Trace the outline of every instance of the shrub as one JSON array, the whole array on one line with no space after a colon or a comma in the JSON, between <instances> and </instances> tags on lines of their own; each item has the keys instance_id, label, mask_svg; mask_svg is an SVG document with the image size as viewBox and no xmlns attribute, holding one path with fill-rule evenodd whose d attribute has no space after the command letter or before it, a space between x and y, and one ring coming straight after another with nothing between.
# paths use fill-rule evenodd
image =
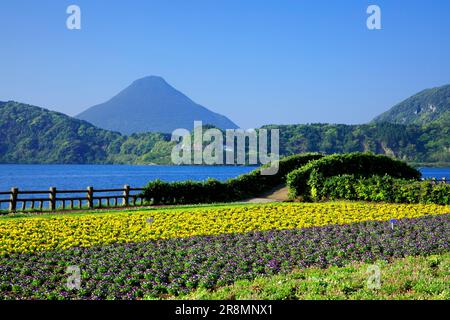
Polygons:
<instances>
[{"instance_id":1,"label":"shrub","mask_svg":"<svg viewBox=\"0 0 450 320\"><path fill-rule=\"evenodd\" d=\"M419 179L421 175L419 171L411 167L407 164L401 161L392 159L383 155L376 155L369 153L358 153L338 154L332 155L310 162L304 166L288 174L287 181L291 197L301 197L308 199L314 197L323 180L330 177L345 174L352 174L361 177L368 177L372 175L388 175L395 178L408 179Z\"/></svg>"},{"instance_id":2,"label":"shrub","mask_svg":"<svg viewBox=\"0 0 450 320\"><path fill-rule=\"evenodd\" d=\"M335 176L324 180L316 190L313 198L317 200L326 199L338 199L357 200L390 202L401 203L418 203L431 204L450 205L450 185L442 184L435 185L427 181L422 182L413 180L396 179L387 175L383 176L375 176L364 178L359 178L354 175L343 175L341 176Z\"/></svg>"},{"instance_id":3,"label":"shrub","mask_svg":"<svg viewBox=\"0 0 450 320\"><path fill-rule=\"evenodd\" d=\"M310 161L320 159L323 155L316 153L306 153L283 158L279 160L279 169L277 173L273 175L262 175L261 170L269 165L263 166L254 170L249 173L223 182L213 179L202 182L189 181L168 183L160 180L151 181L146 187L143 193L145 200L150 201L154 204L192 204L236 201L251 197L256 196L269 191L281 184L285 183L287 174L292 171L304 165Z\"/></svg>"}]
</instances>

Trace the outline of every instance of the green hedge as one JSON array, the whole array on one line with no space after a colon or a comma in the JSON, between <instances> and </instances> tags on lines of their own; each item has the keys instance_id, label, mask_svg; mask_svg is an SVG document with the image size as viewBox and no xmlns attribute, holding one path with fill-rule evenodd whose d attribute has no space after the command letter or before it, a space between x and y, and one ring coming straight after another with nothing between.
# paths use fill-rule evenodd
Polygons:
<instances>
[{"instance_id":1,"label":"green hedge","mask_svg":"<svg viewBox=\"0 0 450 320\"><path fill-rule=\"evenodd\" d=\"M279 169L276 175L261 175L261 168L256 169L249 173L223 182L213 179L202 182L189 181L177 182L164 182L160 180L156 180L149 183L146 187L143 193L145 200L155 204L188 204L209 203L238 201L247 198L258 196L286 182L286 177L288 173L304 165L310 161L319 159L323 157L320 153L307 153L305 154L295 155L283 158L279 160Z\"/></svg>"},{"instance_id":2,"label":"green hedge","mask_svg":"<svg viewBox=\"0 0 450 320\"><path fill-rule=\"evenodd\" d=\"M423 181L396 179L390 176L374 176L366 178L360 178L354 175L344 175L340 176L336 176L326 179L317 187L317 191L314 197L317 200L331 199L330 200L340 199L357 200L386 202L405 203L431 203L445 205L450 205L450 185L442 183L438 184L434 184L429 181Z\"/></svg>"},{"instance_id":3,"label":"green hedge","mask_svg":"<svg viewBox=\"0 0 450 320\"><path fill-rule=\"evenodd\" d=\"M335 176L345 174L353 174L362 177L366 177L374 175L384 175L386 174L395 178L406 179L420 179L421 173L407 164L401 161L395 160L383 155L375 155L371 153L349 153L347 154L335 154L313 161L298 169L288 174L287 181L289 188L290 196L294 198L299 197L306 199L314 198L317 188L324 179Z\"/></svg>"}]
</instances>

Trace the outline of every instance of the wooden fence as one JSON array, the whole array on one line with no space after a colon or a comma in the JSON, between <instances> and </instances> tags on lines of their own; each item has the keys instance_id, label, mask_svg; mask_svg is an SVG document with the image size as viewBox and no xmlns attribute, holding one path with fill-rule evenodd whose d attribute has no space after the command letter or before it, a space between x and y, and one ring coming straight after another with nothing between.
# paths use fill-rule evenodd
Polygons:
<instances>
[{"instance_id":1,"label":"wooden fence","mask_svg":"<svg viewBox=\"0 0 450 320\"><path fill-rule=\"evenodd\" d=\"M1 212L3 202L8 204L7 211L12 212L31 210L37 210L42 211L44 208L52 211L62 209L85 209L121 207L140 206L144 206L144 200L140 193L131 194L134 192L139 192L144 190L144 188L131 188L128 184L121 189L95 189L91 186L84 190L60 190L55 187L52 187L44 191L24 191L14 188L7 192L0 192L0 210ZM440 179L432 178L422 178L422 180L430 181L433 185L442 183L446 184L450 183L450 180L445 178ZM71 194L75 194L75 196L66 196ZM36 197L25 197L34 195ZM45 202L49 205L44 206ZM110 193L117 193L112 195Z\"/></svg>"},{"instance_id":2,"label":"wooden fence","mask_svg":"<svg viewBox=\"0 0 450 320\"><path fill-rule=\"evenodd\" d=\"M139 193L133 194L131 192L143 191L145 188L132 188L126 184L123 189L95 189L91 186L84 190L60 190L55 187L52 187L45 191L23 191L13 187L10 192L0 192L0 196L10 196L6 199L0 198L0 208L3 203L9 203L7 211L12 212L30 210L40 210L47 209L51 210L66 209L87 209L115 207L120 206L126 207L131 206L140 206L144 205L144 199ZM71 194L75 196L66 196ZM43 204L49 204L46 206ZM34 197L29 196L34 195Z\"/></svg>"}]
</instances>

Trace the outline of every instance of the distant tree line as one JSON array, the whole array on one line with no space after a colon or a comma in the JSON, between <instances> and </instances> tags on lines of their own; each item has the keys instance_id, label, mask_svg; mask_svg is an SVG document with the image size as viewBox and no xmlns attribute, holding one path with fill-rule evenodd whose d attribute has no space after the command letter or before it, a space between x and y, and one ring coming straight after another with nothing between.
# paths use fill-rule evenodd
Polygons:
<instances>
[{"instance_id":1,"label":"distant tree line","mask_svg":"<svg viewBox=\"0 0 450 320\"><path fill-rule=\"evenodd\" d=\"M175 142L170 142L170 135L157 133L143 133L126 136L116 132L100 129L87 122L72 118L66 115L37 107L15 102L0 103L0 163L46 163L79 164L104 164L108 163L127 164L171 164L171 152ZM379 154L383 154L413 163L450 164L450 121L445 118L424 126L383 123L376 123L360 125L323 124L287 125L280 126L270 125L262 127L267 129L280 128L280 155L284 156L308 152L318 152L326 154L368 151Z\"/></svg>"}]
</instances>

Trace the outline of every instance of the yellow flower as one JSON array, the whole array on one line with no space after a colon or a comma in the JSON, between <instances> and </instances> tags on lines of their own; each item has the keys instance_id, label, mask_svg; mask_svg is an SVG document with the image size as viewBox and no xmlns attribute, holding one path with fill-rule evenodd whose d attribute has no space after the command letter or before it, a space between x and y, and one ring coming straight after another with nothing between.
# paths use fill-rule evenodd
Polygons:
<instances>
[{"instance_id":1,"label":"yellow flower","mask_svg":"<svg viewBox=\"0 0 450 320\"><path fill-rule=\"evenodd\" d=\"M95 213L83 215L66 215L46 217L28 217L9 219L0 219L0 255L16 252L24 253L38 251L61 250L76 246L85 247L115 243L140 242L151 240L200 235L215 235L223 233L237 233L275 229L288 229L335 224L345 224L371 220L385 221L390 219L413 218L429 214L442 214L450 212L450 206L414 204L388 204L353 202L327 202L325 203L301 203L228 206L209 208L186 208L154 210L143 212L110 213L102 214Z\"/></svg>"}]
</instances>

